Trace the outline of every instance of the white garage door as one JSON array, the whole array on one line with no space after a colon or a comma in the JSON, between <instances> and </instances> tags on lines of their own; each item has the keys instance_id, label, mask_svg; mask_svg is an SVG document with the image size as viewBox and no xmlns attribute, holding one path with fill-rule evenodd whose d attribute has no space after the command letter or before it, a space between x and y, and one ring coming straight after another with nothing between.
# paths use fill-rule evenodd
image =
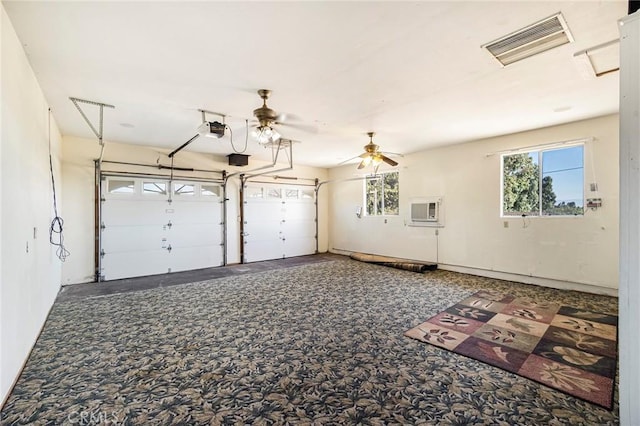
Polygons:
<instances>
[{"instance_id":1,"label":"white garage door","mask_svg":"<svg viewBox=\"0 0 640 426\"><path fill-rule=\"evenodd\" d=\"M120 177L106 177L103 181L103 191L101 245L101 274L104 280L109 280L219 266L223 263L221 187L217 184L204 182L182 182L163 180Z\"/></svg>"},{"instance_id":2,"label":"white garage door","mask_svg":"<svg viewBox=\"0 0 640 426\"><path fill-rule=\"evenodd\" d=\"M315 253L316 244L315 233L315 193L314 188L281 186L268 184L248 183L244 189L244 257L246 262L283 258L311 254Z\"/></svg>"}]
</instances>

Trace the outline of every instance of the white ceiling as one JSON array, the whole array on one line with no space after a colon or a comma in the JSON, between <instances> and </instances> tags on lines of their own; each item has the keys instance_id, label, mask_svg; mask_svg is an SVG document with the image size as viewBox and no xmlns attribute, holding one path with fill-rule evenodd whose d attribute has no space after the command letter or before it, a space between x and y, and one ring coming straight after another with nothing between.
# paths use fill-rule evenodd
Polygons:
<instances>
[{"instance_id":1,"label":"white ceiling","mask_svg":"<svg viewBox=\"0 0 640 426\"><path fill-rule=\"evenodd\" d=\"M618 72L591 79L584 78L574 53L619 37L617 20L626 14L627 1L521 2L472 1L454 2L63 2L3 1L61 130L66 135L96 138L68 98L75 97L116 105L116 109L105 109L104 140L163 147L170 151L192 137L201 121L200 108L225 114L240 149L244 143L244 122L261 103L255 90L263 88L274 90L268 104L275 111L292 113L317 128L316 134L280 126L280 134L301 142L294 145L294 164L330 167L361 153L368 140L366 131L378 132L374 140L383 150L405 154L433 147L547 126L616 112L618 108ZM479 46L558 12L562 12L576 41L504 68ZM187 149L225 155L233 152L227 135L222 139L199 138ZM272 154L250 139L247 153L266 160ZM97 109L87 106L90 117L95 120Z\"/></svg>"}]
</instances>

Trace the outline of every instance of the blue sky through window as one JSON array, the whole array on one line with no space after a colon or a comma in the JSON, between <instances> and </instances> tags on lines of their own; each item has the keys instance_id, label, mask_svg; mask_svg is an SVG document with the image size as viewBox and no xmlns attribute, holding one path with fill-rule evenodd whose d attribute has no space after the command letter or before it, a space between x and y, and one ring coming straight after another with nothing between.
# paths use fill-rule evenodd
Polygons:
<instances>
[{"instance_id":1,"label":"blue sky through window","mask_svg":"<svg viewBox=\"0 0 640 426\"><path fill-rule=\"evenodd\" d=\"M584 176L583 160L584 156L583 153L584 147L581 145L573 147L546 151L543 152L543 176L549 176L553 178L553 189L556 195L556 204L563 201L566 203L575 202L577 206L583 206Z\"/></svg>"},{"instance_id":2,"label":"blue sky through window","mask_svg":"<svg viewBox=\"0 0 640 426\"><path fill-rule=\"evenodd\" d=\"M556 204L573 202L578 206L583 207L584 175L583 159L584 157L584 146L579 146L542 151L542 169L543 177L548 176L552 177L553 181L553 190L556 195ZM538 152L530 152L529 155L532 159L534 164L538 164Z\"/></svg>"}]
</instances>

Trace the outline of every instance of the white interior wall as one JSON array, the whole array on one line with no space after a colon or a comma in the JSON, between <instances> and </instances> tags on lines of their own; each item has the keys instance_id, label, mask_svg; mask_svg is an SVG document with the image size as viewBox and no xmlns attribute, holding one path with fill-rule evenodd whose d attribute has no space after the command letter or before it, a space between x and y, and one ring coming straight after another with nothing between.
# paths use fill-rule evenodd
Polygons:
<instances>
[{"instance_id":1,"label":"white interior wall","mask_svg":"<svg viewBox=\"0 0 640 426\"><path fill-rule=\"evenodd\" d=\"M640 67L640 10L621 20L620 63L620 192L620 290L619 298L620 376L619 390L620 414L620 425L640 425L640 407L637 402L640 391L640 332L638 328L640 321L640 311L638 307L640 300L640 224L638 219L640 215L640 82L638 77Z\"/></svg>"},{"instance_id":2,"label":"white interior wall","mask_svg":"<svg viewBox=\"0 0 640 426\"><path fill-rule=\"evenodd\" d=\"M612 115L583 121L425 151L398 158L400 177L400 216L356 218L356 208L363 205L363 181L354 181L331 184L329 221L331 225L329 248L333 251L356 251L436 262L443 268L563 288L576 288L615 295L618 283L618 115ZM594 141L585 144L585 197L602 197L603 206L595 211L589 210L581 217L500 218L501 151L594 136ZM444 228L407 227L409 198L442 196L444 200ZM347 179L356 176L355 164L329 170L331 179ZM591 194L589 185L597 182L599 191ZM384 140L378 142L384 149Z\"/></svg>"},{"instance_id":3,"label":"white interior wall","mask_svg":"<svg viewBox=\"0 0 640 426\"><path fill-rule=\"evenodd\" d=\"M71 255L64 264L62 275L62 284L74 284L94 281L94 160L100 156L100 148L97 140L69 137L65 137L63 143L63 176L65 212L65 240ZM116 161L154 165L159 160L162 165L171 165L167 155L172 150L116 143L107 141L105 145L103 170L136 172L158 174L169 174L168 170L112 164L107 161ZM188 151L182 151L174 157L174 166L207 170L226 170L229 174L237 172L250 174L250 171L267 164L249 159L249 165L242 167L229 166L226 157L222 157ZM231 264L240 262L239 249L239 180L236 176L229 179L227 187L228 202L227 231L227 262ZM326 195L320 194L319 201L319 252L327 251L328 241ZM292 170L276 172L281 176L293 176L302 178L326 180L328 174L327 169L297 166ZM188 173L176 171L175 176L184 175L211 178L220 178L221 174L196 172ZM294 181L277 181L267 175L258 180L289 184ZM283 163L279 163L273 170L287 166ZM313 182L300 180L299 182L314 184ZM228 143L223 140L217 143Z\"/></svg>"},{"instance_id":4,"label":"white interior wall","mask_svg":"<svg viewBox=\"0 0 640 426\"><path fill-rule=\"evenodd\" d=\"M60 262L55 255L55 247L50 245L48 237L49 227L54 216L49 163L48 106L19 40L5 11L0 4L1 62L1 120L0 143L2 155L0 159L0 199L3 207L0 213L0 298L1 314L0 337L1 341L0 358L0 401L5 399L38 335L60 287L61 269ZM61 195L60 180L60 135L52 119L51 128L51 148L59 200Z\"/></svg>"}]
</instances>

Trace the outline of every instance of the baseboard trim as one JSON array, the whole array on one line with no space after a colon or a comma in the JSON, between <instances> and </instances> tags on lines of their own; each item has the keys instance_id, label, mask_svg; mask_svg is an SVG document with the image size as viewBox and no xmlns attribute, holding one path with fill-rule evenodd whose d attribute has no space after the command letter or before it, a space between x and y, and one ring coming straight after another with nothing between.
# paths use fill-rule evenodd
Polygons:
<instances>
[{"instance_id":1,"label":"baseboard trim","mask_svg":"<svg viewBox=\"0 0 640 426\"><path fill-rule=\"evenodd\" d=\"M355 251L345 249L335 248L331 248L328 252L341 255L350 256Z\"/></svg>"},{"instance_id":2,"label":"baseboard trim","mask_svg":"<svg viewBox=\"0 0 640 426\"><path fill-rule=\"evenodd\" d=\"M564 290L571 290L594 294L618 297L618 289L567 281L510 273L456 265L442 264L438 264L438 269L480 276L497 279L541 286Z\"/></svg>"},{"instance_id":3,"label":"baseboard trim","mask_svg":"<svg viewBox=\"0 0 640 426\"><path fill-rule=\"evenodd\" d=\"M442 263L438 263L438 269L497 279L535 285L563 290L570 290L593 294L604 295L614 297L618 297L618 289L582 283L526 275L464 266ZM350 250L332 247L329 252L348 256L354 251Z\"/></svg>"}]
</instances>

